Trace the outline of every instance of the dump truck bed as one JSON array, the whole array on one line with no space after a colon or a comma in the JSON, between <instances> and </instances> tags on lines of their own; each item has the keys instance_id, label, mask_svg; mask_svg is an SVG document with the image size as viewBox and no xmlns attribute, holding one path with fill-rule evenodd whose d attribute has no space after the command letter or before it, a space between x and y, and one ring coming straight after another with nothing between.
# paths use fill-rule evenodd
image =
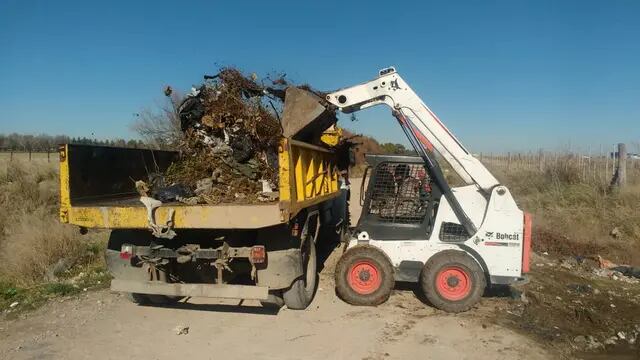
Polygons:
<instances>
[{"instance_id":1,"label":"dump truck bed","mask_svg":"<svg viewBox=\"0 0 640 360\"><path fill-rule=\"evenodd\" d=\"M112 228L145 229L149 227L147 210L135 189L135 180L147 180L150 173L162 173L179 157L177 152L84 145L65 144L60 146L60 220L64 222L88 228ZM302 210L338 196L339 188L335 154L327 149L291 139L282 138L278 147L279 201L270 203L244 204L190 205L179 202L163 203L153 214L158 223L165 223L172 213L173 227L177 229L248 229L266 227L285 222Z\"/></svg>"}]
</instances>

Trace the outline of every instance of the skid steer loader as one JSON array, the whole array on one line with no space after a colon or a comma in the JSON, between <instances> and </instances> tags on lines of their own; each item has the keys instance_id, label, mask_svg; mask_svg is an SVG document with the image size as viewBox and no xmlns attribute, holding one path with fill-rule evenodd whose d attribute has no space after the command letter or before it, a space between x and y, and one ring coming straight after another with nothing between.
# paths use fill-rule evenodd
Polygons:
<instances>
[{"instance_id":1,"label":"skid steer loader","mask_svg":"<svg viewBox=\"0 0 640 360\"><path fill-rule=\"evenodd\" d=\"M502 185L479 160L474 157L424 103L392 67L381 70L374 80L326 94L326 105L304 92L288 95L288 104L301 104L295 114L296 130L314 124L327 107L334 107L344 113L351 113L377 105L387 105L418 156L367 156L369 167L363 182L362 214L345 246L335 272L336 292L346 302L356 305L377 305L387 300L396 281L418 282L428 299L435 307L451 312L467 311L479 300L488 285L514 283L522 280L529 267L529 256L531 245L531 216L519 209L506 186ZM436 152L467 185L451 188L437 162Z\"/></svg>"}]
</instances>

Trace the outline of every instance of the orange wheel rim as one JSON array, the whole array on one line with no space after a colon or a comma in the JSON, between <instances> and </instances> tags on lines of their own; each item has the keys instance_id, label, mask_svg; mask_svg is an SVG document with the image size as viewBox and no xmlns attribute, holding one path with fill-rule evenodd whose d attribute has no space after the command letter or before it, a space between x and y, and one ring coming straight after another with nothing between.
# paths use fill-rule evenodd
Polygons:
<instances>
[{"instance_id":1,"label":"orange wheel rim","mask_svg":"<svg viewBox=\"0 0 640 360\"><path fill-rule=\"evenodd\" d=\"M468 296L471 291L472 282L469 273L461 267L455 266L449 266L440 270L436 277L435 284L436 282L436 289L440 296L449 301L458 301L463 299Z\"/></svg>"},{"instance_id":2,"label":"orange wheel rim","mask_svg":"<svg viewBox=\"0 0 640 360\"><path fill-rule=\"evenodd\" d=\"M361 295L367 295L374 292L380 288L382 281L382 276L376 265L371 262L366 260L355 262L350 268L347 276L350 287L357 293Z\"/></svg>"}]
</instances>

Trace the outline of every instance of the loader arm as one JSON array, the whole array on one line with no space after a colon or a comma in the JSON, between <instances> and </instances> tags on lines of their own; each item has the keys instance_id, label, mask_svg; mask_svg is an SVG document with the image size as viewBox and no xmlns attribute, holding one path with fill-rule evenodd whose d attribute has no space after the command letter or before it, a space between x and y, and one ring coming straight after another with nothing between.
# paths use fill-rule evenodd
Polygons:
<instances>
[{"instance_id":1,"label":"loader arm","mask_svg":"<svg viewBox=\"0 0 640 360\"><path fill-rule=\"evenodd\" d=\"M431 153L434 149L446 160L457 174L468 184L474 184L484 193L488 195L499 182L478 159L473 156L427 106L395 70L393 67L380 70L379 75L376 79L354 86L338 90L326 96L326 100L335 105L344 113L352 113L372 106L385 104L391 108L392 112L415 149L423 158L427 167L442 190L461 223L471 235L476 232L477 224L471 222L453 194Z\"/></svg>"}]
</instances>

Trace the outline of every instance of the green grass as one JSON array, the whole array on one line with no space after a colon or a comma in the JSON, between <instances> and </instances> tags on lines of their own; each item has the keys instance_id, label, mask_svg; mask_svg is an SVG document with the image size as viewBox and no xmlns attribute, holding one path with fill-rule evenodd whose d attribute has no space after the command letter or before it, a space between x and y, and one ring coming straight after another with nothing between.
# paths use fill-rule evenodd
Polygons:
<instances>
[{"instance_id":1,"label":"green grass","mask_svg":"<svg viewBox=\"0 0 640 360\"><path fill-rule=\"evenodd\" d=\"M55 298L72 296L87 291L108 288L111 277L104 266L93 264L92 265L80 266L74 268L57 281L51 282L43 282L29 286L22 286L12 283L4 281L0 281L0 311L10 318L14 317L24 312L36 309L51 299ZM15 303L18 303L13 307L10 305Z\"/></svg>"}]
</instances>

